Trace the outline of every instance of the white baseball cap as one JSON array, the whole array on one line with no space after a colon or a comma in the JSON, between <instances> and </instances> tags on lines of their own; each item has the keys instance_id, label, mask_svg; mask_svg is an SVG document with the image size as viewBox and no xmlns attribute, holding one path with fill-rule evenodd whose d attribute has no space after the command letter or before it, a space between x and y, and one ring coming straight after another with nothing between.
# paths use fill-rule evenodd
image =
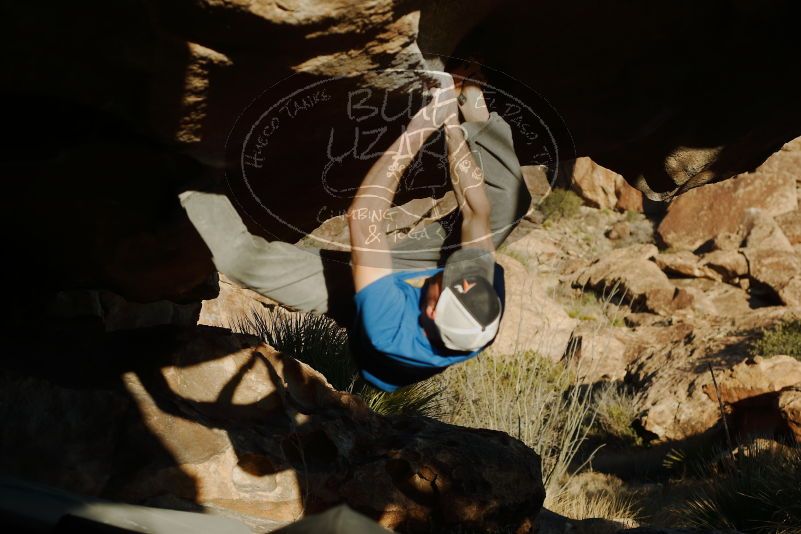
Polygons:
<instances>
[{"instance_id":1,"label":"white baseball cap","mask_svg":"<svg viewBox=\"0 0 801 534\"><path fill-rule=\"evenodd\" d=\"M493 285L495 263L492 254L488 251L476 248L464 248L455 252L446 262L443 275L443 288L436 306L434 322L438 328L440 336L447 349L460 351L475 351L489 344L498 332L502 308L500 299Z\"/></svg>"}]
</instances>

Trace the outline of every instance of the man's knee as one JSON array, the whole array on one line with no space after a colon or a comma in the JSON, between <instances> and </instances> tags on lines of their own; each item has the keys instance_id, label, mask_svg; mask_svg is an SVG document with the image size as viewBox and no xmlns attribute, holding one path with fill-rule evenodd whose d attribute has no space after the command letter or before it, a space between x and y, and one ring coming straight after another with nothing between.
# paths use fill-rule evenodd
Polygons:
<instances>
[{"instance_id":1,"label":"man's knee","mask_svg":"<svg viewBox=\"0 0 801 534\"><path fill-rule=\"evenodd\" d=\"M255 248L250 245L249 235L237 235L226 241L224 246L217 247L213 252L213 262L217 270L238 283L249 287L248 278L249 266L253 265Z\"/></svg>"}]
</instances>

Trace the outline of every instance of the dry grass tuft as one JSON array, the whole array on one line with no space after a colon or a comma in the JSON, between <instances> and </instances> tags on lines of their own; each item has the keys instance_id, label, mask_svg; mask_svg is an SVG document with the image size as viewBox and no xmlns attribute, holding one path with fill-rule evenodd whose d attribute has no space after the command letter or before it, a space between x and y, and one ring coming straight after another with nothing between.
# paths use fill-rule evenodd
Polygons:
<instances>
[{"instance_id":1,"label":"dry grass tuft","mask_svg":"<svg viewBox=\"0 0 801 534\"><path fill-rule=\"evenodd\" d=\"M555 363L533 352L519 352L511 355L485 355L449 370L442 378L453 410L448 421L459 425L499 430L519 439L535 450L542 459L543 479L548 495L558 496L562 491L565 483L569 478L569 467L585 439L593 418L591 391L587 388L578 387L576 374L561 363Z\"/></svg>"}]
</instances>

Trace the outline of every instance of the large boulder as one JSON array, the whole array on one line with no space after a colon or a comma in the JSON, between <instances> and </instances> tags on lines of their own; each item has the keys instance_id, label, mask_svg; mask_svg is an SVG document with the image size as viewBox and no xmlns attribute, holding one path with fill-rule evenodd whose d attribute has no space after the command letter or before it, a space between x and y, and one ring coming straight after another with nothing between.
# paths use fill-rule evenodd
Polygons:
<instances>
[{"instance_id":1,"label":"large boulder","mask_svg":"<svg viewBox=\"0 0 801 534\"><path fill-rule=\"evenodd\" d=\"M548 295L541 278L531 272L521 263L508 255L497 253L497 261L504 268L506 297L504 312L498 335L489 350L497 354L511 354L517 352L534 351L555 361L561 359L567 349L573 330L579 321L570 317L563 308Z\"/></svg>"},{"instance_id":2,"label":"large boulder","mask_svg":"<svg viewBox=\"0 0 801 534\"><path fill-rule=\"evenodd\" d=\"M715 250L704 255L702 261L702 266L704 273L714 279L719 279L728 282L733 282L747 275L748 273L748 264L745 255L740 250Z\"/></svg>"},{"instance_id":3,"label":"large boulder","mask_svg":"<svg viewBox=\"0 0 801 534\"><path fill-rule=\"evenodd\" d=\"M758 208L768 215L776 216L791 212L798 208L795 173L801 172L799 157L801 153L801 142L797 140L788 144L754 171L720 183L706 185L683 194L671 202L666 215L658 227L658 236L667 247L694 250L723 232L737 232L748 208Z\"/></svg>"},{"instance_id":4,"label":"large boulder","mask_svg":"<svg viewBox=\"0 0 801 534\"><path fill-rule=\"evenodd\" d=\"M777 432L784 426L777 402L780 392L801 382L801 362L788 356L752 357L748 355L749 333L764 329L785 317L784 310L766 309L762 311L712 323L697 321L693 324L683 322L667 327L650 326L635 328L632 349L636 356L628 367L626 380L643 393L641 427L658 441L683 439L709 431L720 422L719 391L731 424L734 432ZM710 366L715 375L718 387L713 382Z\"/></svg>"},{"instance_id":5,"label":"large boulder","mask_svg":"<svg viewBox=\"0 0 801 534\"><path fill-rule=\"evenodd\" d=\"M589 157L583 157L566 163L564 167L570 174L564 178L569 182L571 188L589 205L597 208L616 209L643 212L643 206L642 193L628 184L622 176L593 162Z\"/></svg>"},{"instance_id":6,"label":"large boulder","mask_svg":"<svg viewBox=\"0 0 801 534\"><path fill-rule=\"evenodd\" d=\"M577 377L583 383L594 383L602 380L611 381L617 381L625 378L629 357L628 337L623 329L611 327L602 327L592 324L581 324L574 330L566 359L576 371Z\"/></svg>"},{"instance_id":7,"label":"large boulder","mask_svg":"<svg viewBox=\"0 0 801 534\"><path fill-rule=\"evenodd\" d=\"M650 260L657 255L657 248L653 245L635 245L614 250L604 256L585 269L579 272L574 281L575 287L588 288L611 295L620 295L633 306L657 313L665 313L689 306L688 296L673 284L655 262Z\"/></svg>"},{"instance_id":8,"label":"large boulder","mask_svg":"<svg viewBox=\"0 0 801 534\"><path fill-rule=\"evenodd\" d=\"M583 157L568 163L565 167L571 171L567 178L572 189L591 207L612 209L617 201L615 189L615 173L596 164L588 157Z\"/></svg>"},{"instance_id":9,"label":"large boulder","mask_svg":"<svg viewBox=\"0 0 801 534\"><path fill-rule=\"evenodd\" d=\"M387 98L389 115L425 82L424 69L443 67L448 55L482 57L492 84L513 97L493 104L512 123L521 163L550 166L582 155L623 176L652 199L666 199L683 190L752 169L799 132L800 107L795 92L801 73L785 67L795 60L794 2L782 1L770 6L735 3L720 6L682 0L680 9L666 0L642 10L620 0L590 6L551 1L474 2L381 0L361 3L190 0L176 3L124 0L110 5L94 0L77 5L52 3L43 14L37 3L19 2L3 6L3 40L10 53L2 73L8 129L15 131L2 171L10 188L1 209L11 222L3 238L9 256L37 259L41 243L47 243L47 260L15 262L20 299L29 298L29 283L44 280L55 290L83 287L111 290L129 300L191 299L193 289L214 273L210 255L180 209L175 193L209 175L221 175L226 162L226 141L238 117L261 95L268 103L285 82L298 87L331 82L330 89L293 102L283 117L316 105L314 122L285 121L286 133L253 185L297 231L267 215L239 185L236 196L254 229L272 238L293 241L320 224L319 213L340 214L371 161L357 157L389 144L364 137L334 194L321 185L332 130L344 146L381 125L358 123L344 111L350 94ZM428 182L401 192L409 199L440 196L447 182ZM694 208L683 220L694 223L707 207L727 204L719 201ZM554 51L567 25L576 39ZM326 97L340 108L336 112L318 105ZM631 28L636 28L637 49L631 47ZM537 26L536 33L508 30ZM537 58L539 69L519 58ZM60 135L49 135L56 123Z\"/></svg>"},{"instance_id":10,"label":"large boulder","mask_svg":"<svg viewBox=\"0 0 801 534\"><path fill-rule=\"evenodd\" d=\"M690 277L704 277L708 273L701 267L701 258L690 251L684 250L683 251L660 253L654 257L655 263L664 271L669 274Z\"/></svg>"},{"instance_id":11,"label":"large boulder","mask_svg":"<svg viewBox=\"0 0 801 534\"><path fill-rule=\"evenodd\" d=\"M775 219L760 209L752 208L748 208L745 213L739 229L739 231L744 237L743 247L751 249L768 249L787 252L794 252L792 244L786 236Z\"/></svg>"},{"instance_id":12,"label":"large boulder","mask_svg":"<svg viewBox=\"0 0 801 534\"><path fill-rule=\"evenodd\" d=\"M287 522L344 502L389 528L425 532L451 525L471 525L481 529L509 528L528 533L544 499L539 458L522 443L500 432L460 428L417 416L383 417L369 410L358 397L333 390L319 373L251 338L208 327L144 330L111 338L98 354L100 364L77 372L65 364L52 382L4 373L1 391L0 471L81 493L171 508L203 508L253 521Z\"/></svg>"}]
</instances>

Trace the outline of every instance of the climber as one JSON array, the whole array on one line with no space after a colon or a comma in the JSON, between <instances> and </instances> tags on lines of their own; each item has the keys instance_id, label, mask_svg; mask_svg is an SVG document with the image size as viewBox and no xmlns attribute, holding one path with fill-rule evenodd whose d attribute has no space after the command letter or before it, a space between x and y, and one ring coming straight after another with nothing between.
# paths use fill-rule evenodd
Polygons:
<instances>
[{"instance_id":1,"label":"climber","mask_svg":"<svg viewBox=\"0 0 801 534\"><path fill-rule=\"evenodd\" d=\"M364 379L386 392L428 378L449 366L474 356L494 339L499 327L502 304L502 275L496 276L490 216L493 210L486 193L483 172L467 142L471 126L474 134L494 129L479 86L462 84L458 101L453 78L443 74L439 89L432 89L432 102L412 119L407 129L370 169L357 192L348 214L357 318L352 343ZM419 267L420 256L429 250L438 255L444 243L430 237L428 243L409 239L400 247L391 247L377 222L391 206L405 169L411 162L430 134L444 127L451 181L461 217L460 248L450 255L443 267L434 267L425 271L392 269L399 260L411 252ZM428 229L422 236L438 235L435 229ZM463 128L459 121L460 110L467 126ZM415 278L423 284L410 284Z\"/></svg>"},{"instance_id":2,"label":"climber","mask_svg":"<svg viewBox=\"0 0 801 534\"><path fill-rule=\"evenodd\" d=\"M361 185L347 214L351 238L351 265L349 274L317 250L264 239L250 233L225 195L189 190L178 196L191 221L211 251L216 268L231 279L300 312L329 313L341 299L355 303L351 342L364 379L386 392L428 378L452 364L469 359L492 341L498 330L503 301L503 274L494 261L494 251L529 209L530 200L513 147L511 128L497 113L488 111L480 85L466 79L456 87L450 75L441 75L440 88L432 90L432 100L413 117L406 130L373 165ZM404 170L431 134L444 128L451 182L460 209L416 232L416 239L406 239L393 246L378 223L382 212L390 208Z\"/></svg>"}]
</instances>

